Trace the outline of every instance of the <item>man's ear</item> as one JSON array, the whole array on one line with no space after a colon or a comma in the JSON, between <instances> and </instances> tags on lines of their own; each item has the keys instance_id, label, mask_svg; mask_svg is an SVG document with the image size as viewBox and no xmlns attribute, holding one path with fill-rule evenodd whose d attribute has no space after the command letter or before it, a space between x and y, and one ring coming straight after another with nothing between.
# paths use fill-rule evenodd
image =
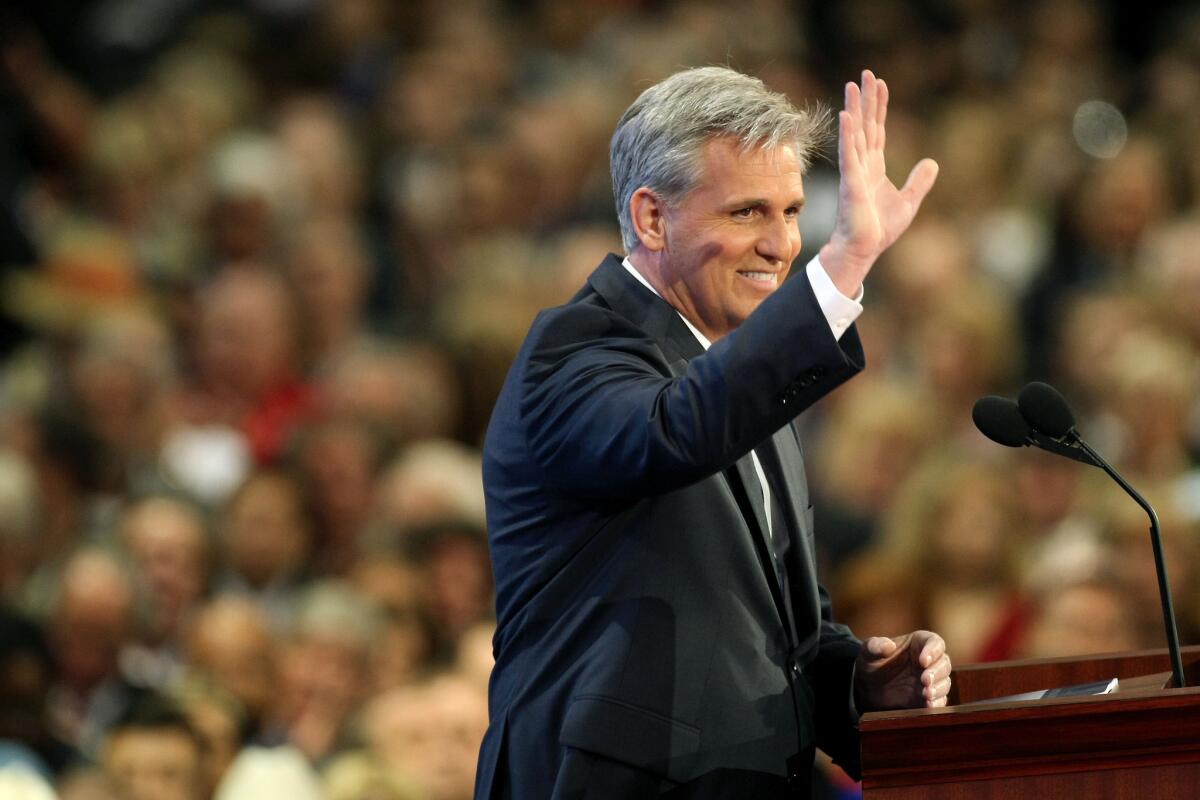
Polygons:
<instances>
[{"instance_id":1,"label":"man's ear","mask_svg":"<svg viewBox=\"0 0 1200 800\"><path fill-rule=\"evenodd\" d=\"M647 187L639 187L630 198L630 209L633 228L641 243L648 251L657 252L663 250L666 245L666 235L665 206L662 198Z\"/></svg>"}]
</instances>

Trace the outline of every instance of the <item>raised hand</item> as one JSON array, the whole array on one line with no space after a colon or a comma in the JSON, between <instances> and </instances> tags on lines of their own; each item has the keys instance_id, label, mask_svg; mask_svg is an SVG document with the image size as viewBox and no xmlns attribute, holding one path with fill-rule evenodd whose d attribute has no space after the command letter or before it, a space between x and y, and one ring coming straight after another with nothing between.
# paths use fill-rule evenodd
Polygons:
<instances>
[{"instance_id":1,"label":"raised hand","mask_svg":"<svg viewBox=\"0 0 1200 800\"><path fill-rule=\"evenodd\" d=\"M927 631L918 631L894 638L873 637L864 642L855 666L855 700L860 711L945 706L950 686L951 665L944 640L938 634Z\"/></svg>"},{"instance_id":2,"label":"raised hand","mask_svg":"<svg viewBox=\"0 0 1200 800\"><path fill-rule=\"evenodd\" d=\"M838 156L840 175L838 215L833 235L820 252L821 263L839 289L848 296L855 296L875 260L907 229L937 176L938 164L931 159L922 159L911 171L903 187L899 189L887 178L884 153L888 91L885 82L876 78L870 70L863 70L861 87L853 82L846 84L844 110L839 113L839 135Z\"/></svg>"}]
</instances>

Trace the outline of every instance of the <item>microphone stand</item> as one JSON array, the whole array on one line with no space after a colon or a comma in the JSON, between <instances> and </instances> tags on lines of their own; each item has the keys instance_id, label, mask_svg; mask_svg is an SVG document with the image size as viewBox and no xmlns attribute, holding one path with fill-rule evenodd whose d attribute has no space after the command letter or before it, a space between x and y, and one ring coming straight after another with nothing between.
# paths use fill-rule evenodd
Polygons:
<instances>
[{"instance_id":1,"label":"microphone stand","mask_svg":"<svg viewBox=\"0 0 1200 800\"><path fill-rule=\"evenodd\" d=\"M1152 506L1104 459L1094 450L1072 429L1065 437L1078 447L1091 458L1093 464L1107 473L1148 515L1150 522L1150 533L1170 658L1172 663L1173 683L1176 688L1183 688L1185 684L1179 638L1174 612L1174 608L1167 576L1158 517Z\"/></svg>"}]
</instances>

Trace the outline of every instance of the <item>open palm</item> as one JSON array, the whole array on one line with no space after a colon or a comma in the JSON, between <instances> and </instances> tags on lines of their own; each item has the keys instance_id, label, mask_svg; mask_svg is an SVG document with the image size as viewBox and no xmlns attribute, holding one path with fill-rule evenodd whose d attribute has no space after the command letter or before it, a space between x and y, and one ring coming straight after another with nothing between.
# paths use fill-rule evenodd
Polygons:
<instances>
[{"instance_id":1,"label":"open palm","mask_svg":"<svg viewBox=\"0 0 1200 800\"><path fill-rule=\"evenodd\" d=\"M887 85L867 69L862 75L862 86L848 82L845 94L845 109L839 113L839 140L838 153L840 178L838 214L833 235L821 254L822 263L840 289L849 294L846 287L857 287L878 257L909 227L921 203L932 187L939 168L932 159L923 159L911 171L903 187L898 189L887 177L884 150L886 139L885 127L888 99Z\"/></svg>"}]
</instances>

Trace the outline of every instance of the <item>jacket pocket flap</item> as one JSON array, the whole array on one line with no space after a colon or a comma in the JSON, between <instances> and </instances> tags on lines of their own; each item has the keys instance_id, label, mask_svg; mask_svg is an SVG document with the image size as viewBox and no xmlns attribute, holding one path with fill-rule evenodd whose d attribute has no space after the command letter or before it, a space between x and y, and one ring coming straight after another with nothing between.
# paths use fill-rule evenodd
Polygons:
<instances>
[{"instance_id":1,"label":"jacket pocket flap","mask_svg":"<svg viewBox=\"0 0 1200 800\"><path fill-rule=\"evenodd\" d=\"M575 699L566 713L560 737L561 744L595 753L670 778L682 768L681 760L696 753L700 745L699 729L654 712L611 698L594 695L582 695Z\"/></svg>"}]
</instances>

